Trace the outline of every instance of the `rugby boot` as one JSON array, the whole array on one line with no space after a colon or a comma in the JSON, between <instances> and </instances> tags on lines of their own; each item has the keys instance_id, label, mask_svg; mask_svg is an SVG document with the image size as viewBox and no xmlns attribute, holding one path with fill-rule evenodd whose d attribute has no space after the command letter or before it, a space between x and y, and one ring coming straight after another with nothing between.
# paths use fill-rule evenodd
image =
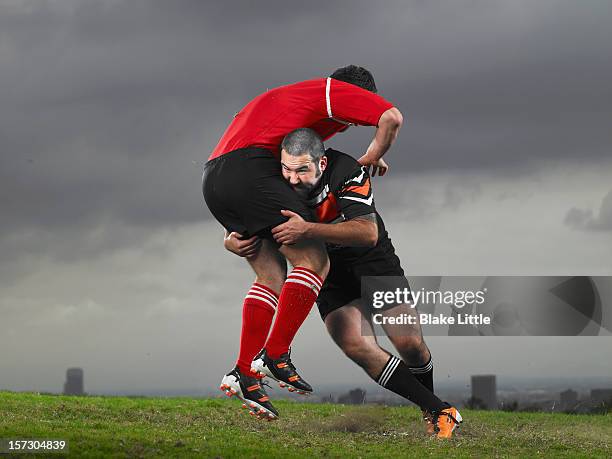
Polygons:
<instances>
[{"instance_id":1,"label":"rugby boot","mask_svg":"<svg viewBox=\"0 0 612 459\"><path fill-rule=\"evenodd\" d=\"M272 404L264 388L260 379L241 373L237 366L233 370L223 377L220 388L228 397L237 396L243 403L242 407L248 409L252 415L256 416L260 419L275 420L278 418L279 414Z\"/></svg>"},{"instance_id":2,"label":"rugby boot","mask_svg":"<svg viewBox=\"0 0 612 459\"><path fill-rule=\"evenodd\" d=\"M312 393L312 388L297 372L295 367L291 361L290 356L290 351L282 355L277 359L273 359L268 356L264 348L255 358L251 365L251 372L260 377L268 377L277 381L282 388L286 387L291 392L296 392L303 395L307 395Z\"/></svg>"},{"instance_id":3,"label":"rugby boot","mask_svg":"<svg viewBox=\"0 0 612 459\"><path fill-rule=\"evenodd\" d=\"M434 428L437 438L451 438L455 429L459 426L462 421L462 417L456 408L452 406L444 409L433 415Z\"/></svg>"}]
</instances>

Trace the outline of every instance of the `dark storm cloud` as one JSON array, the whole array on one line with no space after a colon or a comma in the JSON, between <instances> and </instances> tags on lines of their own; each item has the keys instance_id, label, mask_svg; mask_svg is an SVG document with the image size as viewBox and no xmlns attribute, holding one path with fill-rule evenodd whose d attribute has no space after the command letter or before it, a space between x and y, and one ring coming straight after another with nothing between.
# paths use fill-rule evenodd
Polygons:
<instances>
[{"instance_id":1,"label":"dark storm cloud","mask_svg":"<svg viewBox=\"0 0 612 459\"><path fill-rule=\"evenodd\" d=\"M81 228L87 233L110 221L119 220L129 225L153 227L208 218L199 190L200 171L192 162L204 160L237 110L265 88L327 74L341 64L356 63L372 68L382 94L401 107L407 122L390 159L395 174L414 173L427 169L487 168L499 174L529 169L537 161L595 161L609 154L612 105L612 64L607 54L612 35L609 25L612 6L605 2L387 2L384 7L371 2L310 2L301 6L279 2L120 1L8 2L0 6L0 177L3 235L24 229L50 231ZM362 152L372 131L346 133L333 142L350 152Z\"/></svg>"},{"instance_id":2,"label":"dark storm cloud","mask_svg":"<svg viewBox=\"0 0 612 459\"><path fill-rule=\"evenodd\" d=\"M569 210L564 220L565 224L575 229L591 231L612 231L612 190L603 199L597 215L591 209L582 209L574 207Z\"/></svg>"}]
</instances>

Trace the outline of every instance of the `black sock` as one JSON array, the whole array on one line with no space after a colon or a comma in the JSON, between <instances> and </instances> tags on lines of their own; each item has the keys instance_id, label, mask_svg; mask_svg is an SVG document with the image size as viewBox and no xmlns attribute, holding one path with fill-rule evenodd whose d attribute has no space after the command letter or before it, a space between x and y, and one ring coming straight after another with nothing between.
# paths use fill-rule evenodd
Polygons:
<instances>
[{"instance_id":1,"label":"black sock","mask_svg":"<svg viewBox=\"0 0 612 459\"><path fill-rule=\"evenodd\" d=\"M423 366L417 367L409 367L412 374L426 387L432 392L434 392L433 373L433 362L430 356L429 362Z\"/></svg>"},{"instance_id":2,"label":"black sock","mask_svg":"<svg viewBox=\"0 0 612 459\"><path fill-rule=\"evenodd\" d=\"M443 402L437 397L412 374L409 367L398 358L391 355L383 370L376 380L377 383L416 404L422 409L433 413L448 407L448 405Z\"/></svg>"}]
</instances>

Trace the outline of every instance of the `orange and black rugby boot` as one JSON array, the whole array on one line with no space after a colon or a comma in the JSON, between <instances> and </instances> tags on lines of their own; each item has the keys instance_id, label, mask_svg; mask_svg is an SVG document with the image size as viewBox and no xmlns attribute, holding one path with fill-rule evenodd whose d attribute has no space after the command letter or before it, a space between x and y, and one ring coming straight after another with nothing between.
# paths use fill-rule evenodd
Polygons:
<instances>
[{"instance_id":1,"label":"orange and black rugby boot","mask_svg":"<svg viewBox=\"0 0 612 459\"><path fill-rule=\"evenodd\" d=\"M278 412L271 403L260 379L250 376L244 375L237 367L223 377L220 388L226 395L230 397L235 396L243 402L243 407L249 410L251 415L257 416L260 419L275 420L280 416Z\"/></svg>"},{"instance_id":2,"label":"orange and black rugby boot","mask_svg":"<svg viewBox=\"0 0 612 459\"><path fill-rule=\"evenodd\" d=\"M435 433L438 438L443 438L447 439L452 437L454 430L462 423L462 417L456 408L452 406L444 409L433 415L434 429Z\"/></svg>"},{"instance_id":3,"label":"orange and black rugby boot","mask_svg":"<svg viewBox=\"0 0 612 459\"><path fill-rule=\"evenodd\" d=\"M279 382L280 387L285 387L291 392L296 392L300 394L305 395L312 393L313 389L297 372L295 367L291 361L290 356L290 351L282 355L277 359L273 359L269 357L264 348L254 359L251 366L251 371L260 377L269 377Z\"/></svg>"}]
</instances>

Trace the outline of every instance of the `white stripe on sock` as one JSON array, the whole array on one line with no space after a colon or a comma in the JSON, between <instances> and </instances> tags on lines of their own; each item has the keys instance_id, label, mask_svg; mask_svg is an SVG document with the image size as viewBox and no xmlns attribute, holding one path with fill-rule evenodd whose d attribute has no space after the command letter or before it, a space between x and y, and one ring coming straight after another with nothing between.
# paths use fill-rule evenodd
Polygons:
<instances>
[{"instance_id":1,"label":"white stripe on sock","mask_svg":"<svg viewBox=\"0 0 612 459\"><path fill-rule=\"evenodd\" d=\"M315 282L319 285L322 285L322 280L315 274L311 272L304 268L297 267L289 274L289 278L293 273L298 274L305 275L309 277Z\"/></svg>"},{"instance_id":2,"label":"white stripe on sock","mask_svg":"<svg viewBox=\"0 0 612 459\"><path fill-rule=\"evenodd\" d=\"M384 381L391 367L395 360L392 357L388 362L384 369L382 374L380 375L378 383L384 387Z\"/></svg>"},{"instance_id":3,"label":"white stripe on sock","mask_svg":"<svg viewBox=\"0 0 612 459\"><path fill-rule=\"evenodd\" d=\"M258 288L254 285L248 293L249 294L258 294L266 297L271 301L276 304L278 303L278 298L265 290L264 289Z\"/></svg>"},{"instance_id":4,"label":"white stripe on sock","mask_svg":"<svg viewBox=\"0 0 612 459\"><path fill-rule=\"evenodd\" d=\"M409 367L409 370L413 373L417 374L426 373L430 371L432 369L433 365L433 361L431 359L428 364L422 367Z\"/></svg>"},{"instance_id":5,"label":"white stripe on sock","mask_svg":"<svg viewBox=\"0 0 612 459\"><path fill-rule=\"evenodd\" d=\"M255 299L259 301L263 302L267 304L274 310L276 310L276 305L271 302L266 298L261 296L258 296L254 294L247 294L245 298Z\"/></svg>"},{"instance_id":6,"label":"white stripe on sock","mask_svg":"<svg viewBox=\"0 0 612 459\"><path fill-rule=\"evenodd\" d=\"M287 278L286 283L296 283L301 284L310 288L314 291L316 295L318 295L320 289L315 285L309 282L304 281L299 279L291 278Z\"/></svg>"},{"instance_id":7,"label":"white stripe on sock","mask_svg":"<svg viewBox=\"0 0 612 459\"><path fill-rule=\"evenodd\" d=\"M301 272L297 273L293 272L288 276L288 280L290 278L297 278L304 279L314 284L319 288L321 287L321 284L319 280L315 279L311 276L305 274Z\"/></svg>"},{"instance_id":8,"label":"white stripe on sock","mask_svg":"<svg viewBox=\"0 0 612 459\"><path fill-rule=\"evenodd\" d=\"M251 287L252 289L256 289L266 293L276 298L279 296L274 292L274 291L263 286L257 284L253 284Z\"/></svg>"},{"instance_id":9,"label":"white stripe on sock","mask_svg":"<svg viewBox=\"0 0 612 459\"><path fill-rule=\"evenodd\" d=\"M400 361L397 357L391 356L390 360L387 363L378 381L379 384L384 387L391 375L394 371Z\"/></svg>"},{"instance_id":10,"label":"white stripe on sock","mask_svg":"<svg viewBox=\"0 0 612 459\"><path fill-rule=\"evenodd\" d=\"M383 386L387 386L386 385L400 363L402 361L396 357L395 360L392 364L383 382L382 383Z\"/></svg>"},{"instance_id":11,"label":"white stripe on sock","mask_svg":"<svg viewBox=\"0 0 612 459\"><path fill-rule=\"evenodd\" d=\"M393 360L393 356L391 356L385 365L383 369L383 370L379 376L378 380L377 378L377 383L379 383L380 384L388 369L390 365Z\"/></svg>"}]
</instances>

